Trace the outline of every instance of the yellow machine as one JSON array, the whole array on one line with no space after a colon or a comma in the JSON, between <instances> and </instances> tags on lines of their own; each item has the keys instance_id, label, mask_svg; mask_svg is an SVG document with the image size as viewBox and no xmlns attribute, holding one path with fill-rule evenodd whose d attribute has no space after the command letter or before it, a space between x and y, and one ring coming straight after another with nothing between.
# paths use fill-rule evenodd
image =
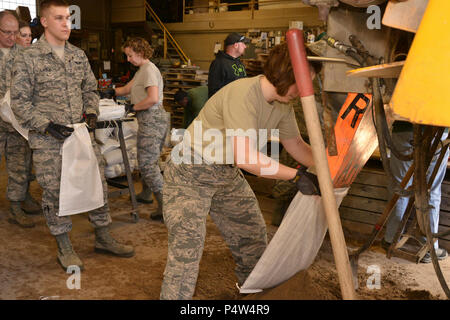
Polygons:
<instances>
[{"instance_id":1,"label":"yellow machine","mask_svg":"<svg viewBox=\"0 0 450 320\"><path fill-rule=\"evenodd\" d=\"M450 127L450 87L450 0L433 0L429 2L411 47L391 100L391 107L395 113L414 123L439 126Z\"/></svg>"}]
</instances>

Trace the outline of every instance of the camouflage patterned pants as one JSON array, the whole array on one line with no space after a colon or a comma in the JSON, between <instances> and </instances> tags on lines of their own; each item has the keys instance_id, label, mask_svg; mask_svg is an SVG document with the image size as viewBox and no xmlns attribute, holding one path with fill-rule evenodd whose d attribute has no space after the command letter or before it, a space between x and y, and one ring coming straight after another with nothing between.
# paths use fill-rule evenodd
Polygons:
<instances>
[{"instance_id":1,"label":"camouflage patterned pants","mask_svg":"<svg viewBox=\"0 0 450 320\"><path fill-rule=\"evenodd\" d=\"M138 160L139 168L142 178L153 192L160 192L163 188L163 179L158 161L168 132L169 124L169 118L167 112L160 108L156 107L146 111L145 121L138 116L139 126L137 138Z\"/></svg>"},{"instance_id":2,"label":"camouflage patterned pants","mask_svg":"<svg viewBox=\"0 0 450 320\"><path fill-rule=\"evenodd\" d=\"M54 144L52 148L41 148L33 149L33 160L36 172L36 178L43 190L42 199L42 208L51 234L55 236L63 233L70 232L72 228L72 224L70 216L58 217L59 205L59 199L62 159L61 150L62 144L53 138L49 137L46 139L54 139ZM94 227L108 226L111 222L107 201L108 199L108 190L104 174L104 161L99 149L91 135L91 139L99 164L100 174L102 179L105 202L106 204L102 207L89 212L89 220Z\"/></svg>"},{"instance_id":3,"label":"camouflage patterned pants","mask_svg":"<svg viewBox=\"0 0 450 320\"><path fill-rule=\"evenodd\" d=\"M25 200L26 194L28 190L32 167L31 154L31 150L26 140L16 131L0 131L0 159L3 152L5 155L7 172L8 176L7 197L9 201L16 201L20 202Z\"/></svg>"},{"instance_id":4,"label":"camouflage patterned pants","mask_svg":"<svg viewBox=\"0 0 450 320\"><path fill-rule=\"evenodd\" d=\"M168 232L168 255L160 297L162 299L192 299L195 290L206 233L206 219L209 212L230 249L236 264L235 271L240 285L244 282L256 264L268 244L265 223L256 198L239 168L223 165L176 165L169 161L164 172L163 207L164 219Z\"/></svg>"}]
</instances>

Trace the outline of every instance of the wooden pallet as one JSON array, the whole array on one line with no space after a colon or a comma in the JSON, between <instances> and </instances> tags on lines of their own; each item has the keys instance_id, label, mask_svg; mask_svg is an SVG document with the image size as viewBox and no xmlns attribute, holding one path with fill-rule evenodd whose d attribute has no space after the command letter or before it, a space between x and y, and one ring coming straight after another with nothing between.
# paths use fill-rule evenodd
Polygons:
<instances>
[{"instance_id":1,"label":"wooden pallet","mask_svg":"<svg viewBox=\"0 0 450 320\"><path fill-rule=\"evenodd\" d=\"M355 231L364 233L372 231L374 226L384 209L388 201L387 178L382 169L364 168L357 177L354 183L352 184L348 194L344 199L339 209L343 224ZM450 181L444 181L442 185L442 192L439 227L439 232L450 230ZM439 239L440 245L450 251L450 235Z\"/></svg>"},{"instance_id":2,"label":"wooden pallet","mask_svg":"<svg viewBox=\"0 0 450 320\"><path fill-rule=\"evenodd\" d=\"M208 70L202 70L197 67L192 67L190 68L169 68L162 70L162 74L164 81L164 104L171 114L171 122L172 128L181 128L183 124L183 116L184 110L174 102L174 94L180 89L187 91L187 90L198 87L198 86L207 85L208 74Z\"/></svg>"}]
</instances>

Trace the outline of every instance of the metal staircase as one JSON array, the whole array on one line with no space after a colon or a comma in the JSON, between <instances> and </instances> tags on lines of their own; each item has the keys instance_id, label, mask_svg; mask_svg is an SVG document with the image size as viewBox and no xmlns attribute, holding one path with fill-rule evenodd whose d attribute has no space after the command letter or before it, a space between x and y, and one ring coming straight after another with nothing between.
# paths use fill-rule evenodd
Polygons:
<instances>
[{"instance_id":1,"label":"metal staircase","mask_svg":"<svg viewBox=\"0 0 450 320\"><path fill-rule=\"evenodd\" d=\"M159 33L163 36L164 42L163 57L166 59L180 59L184 64L188 64L190 59L182 49L155 12L147 1L145 3L146 11L149 15L154 24L158 29Z\"/></svg>"}]
</instances>

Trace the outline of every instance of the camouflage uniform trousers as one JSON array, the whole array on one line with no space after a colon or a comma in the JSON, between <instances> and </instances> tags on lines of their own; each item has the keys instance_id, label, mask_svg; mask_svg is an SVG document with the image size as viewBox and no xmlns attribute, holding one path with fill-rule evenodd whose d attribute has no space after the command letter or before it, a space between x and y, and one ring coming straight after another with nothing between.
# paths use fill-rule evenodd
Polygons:
<instances>
[{"instance_id":1,"label":"camouflage uniform trousers","mask_svg":"<svg viewBox=\"0 0 450 320\"><path fill-rule=\"evenodd\" d=\"M162 176L158 161L168 133L170 119L168 113L160 107L153 107L143 113L144 114L138 114L138 119L139 127L137 137L138 162L141 175L147 186L154 192L161 192L163 188L163 176Z\"/></svg>"},{"instance_id":2,"label":"camouflage uniform trousers","mask_svg":"<svg viewBox=\"0 0 450 320\"><path fill-rule=\"evenodd\" d=\"M72 222L70 216L58 217L59 205L59 200L62 160L62 156L61 151L62 143L50 136L45 136L45 140L53 140L53 147L37 148L33 149L33 160L35 168L37 181L43 189L42 200L42 206L44 215L51 234L55 236L65 233L70 232L72 228ZM91 139L98 162L102 181L105 203L103 207L93 210L89 212L89 220L95 228L109 225L111 222L111 218L109 214L108 199L108 191L104 173L104 161L99 149L93 138L91 132Z\"/></svg>"},{"instance_id":3,"label":"camouflage uniform trousers","mask_svg":"<svg viewBox=\"0 0 450 320\"><path fill-rule=\"evenodd\" d=\"M206 233L206 221L208 212L217 226L230 249L236 264L235 270L239 283L242 284L251 272L267 246L267 236L265 224L257 199L241 172L238 168L225 165L189 165L185 164L175 165L170 159L164 172L163 207L164 220L168 231L168 255L160 297L162 299L180 300L192 299L195 290Z\"/></svg>"},{"instance_id":4,"label":"camouflage uniform trousers","mask_svg":"<svg viewBox=\"0 0 450 320\"><path fill-rule=\"evenodd\" d=\"M25 139L9 124L1 120L0 121L0 159L3 152L5 154L6 164L6 168L8 175L7 197L9 201L20 202L25 200L29 185L29 181L31 176L32 165L31 156L31 150L26 139Z\"/></svg>"}]
</instances>

